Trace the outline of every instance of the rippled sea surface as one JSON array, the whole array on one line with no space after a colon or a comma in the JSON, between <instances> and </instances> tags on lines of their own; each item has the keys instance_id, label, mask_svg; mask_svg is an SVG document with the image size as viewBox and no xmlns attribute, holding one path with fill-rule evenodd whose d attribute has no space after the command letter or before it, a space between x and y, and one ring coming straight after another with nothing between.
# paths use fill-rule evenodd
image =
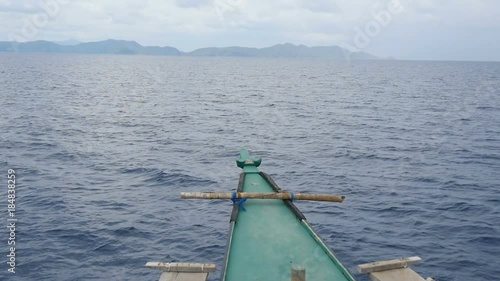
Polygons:
<instances>
[{"instance_id":1,"label":"rippled sea surface","mask_svg":"<svg viewBox=\"0 0 500 281\"><path fill-rule=\"evenodd\" d=\"M360 281L369 279L356 273L356 265L372 261L418 255L425 261L414 268L425 277L432 276L439 280L498 280L500 276L500 78L500 63L454 62L360 61L353 62L290 59L205 58L87 55L0 54L0 95L2 103L0 121L0 168L5 180L8 168L15 169L17 177L17 266L15 275L7 272L8 230L5 226L0 232L1 265L0 280L158 280L159 272L143 268L147 261L212 262L220 268L224 257L231 203L224 201L180 201L180 191L233 191L236 187L240 170L234 165L239 149L245 147L264 159L261 169L269 173L282 188L298 192L343 194L348 198L342 203L296 202L298 206L338 257ZM3 225L7 222L7 183L4 179L1 203ZM219 271L209 279L219 280Z\"/></svg>"}]
</instances>

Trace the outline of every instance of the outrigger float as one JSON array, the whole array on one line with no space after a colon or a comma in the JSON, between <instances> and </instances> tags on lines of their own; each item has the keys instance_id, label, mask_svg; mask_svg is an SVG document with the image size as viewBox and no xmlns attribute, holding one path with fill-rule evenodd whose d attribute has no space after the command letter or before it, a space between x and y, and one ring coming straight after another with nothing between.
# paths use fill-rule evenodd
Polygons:
<instances>
[{"instance_id":1,"label":"outrigger float","mask_svg":"<svg viewBox=\"0 0 500 281\"><path fill-rule=\"evenodd\" d=\"M231 199L233 203L225 260L221 272L221 281L354 281L353 276L312 228L304 216L294 204L293 200L306 200L342 202L345 197L336 195L298 194L283 191L266 173L259 171L258 167L261 163L261 158L252 158L247 150L241 150L237 164L243 171L240 176L237 191L229 193L182 192L181 199ZM407 266L421 261L418 257L372 263L358 266L360 273L367 273L374 281L426 281ZM210 272L214 272L217 267L213 264L148 262L145 267L162 270L160 281L206 281Z\"/></svg>"}]
</instances>

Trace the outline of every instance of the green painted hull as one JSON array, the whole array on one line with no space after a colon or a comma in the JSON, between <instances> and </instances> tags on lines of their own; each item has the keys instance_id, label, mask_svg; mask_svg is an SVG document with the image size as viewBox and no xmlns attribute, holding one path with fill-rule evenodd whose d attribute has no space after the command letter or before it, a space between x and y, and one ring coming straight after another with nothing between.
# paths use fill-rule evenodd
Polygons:
<instances>
[{"instance_id":1,"label":"green painted hull","mask_svg":"<svg viewBox=\"0 0 500 281\"><path fill-rule=\"evenodd\" d=\"M355 280L351 275L312 229L298 209L289 200L248 200L243 205L244 211L236 204L231 217L229 237L225 262L221 280L226 281L253 281L260 280L291 281L291 266L299 266L306 268L306 281L338 281ZM279 187L265 174L260 172L257 167L260 163L260 159L252 159L246 151L242 150L242 157L236 162L243 170L238 188L239 192L274 192L279 191Z\"/></svg>"}]
</instances>

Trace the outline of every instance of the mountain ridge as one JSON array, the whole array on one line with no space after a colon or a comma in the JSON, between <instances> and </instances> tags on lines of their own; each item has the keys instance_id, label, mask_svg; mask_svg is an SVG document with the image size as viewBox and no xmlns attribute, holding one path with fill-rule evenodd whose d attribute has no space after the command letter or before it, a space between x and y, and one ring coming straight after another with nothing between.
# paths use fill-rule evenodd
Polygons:
<instances>
[{"instance_id":1,"label":"mountain ridge","mask_svg":"<svg viewBox=\"0 0 500 281\"><path fill-rule=\"evenodd\" d=\"M347 59L380 59L372 54L364 52L352 52L338 46L314 46L296 45L289 43L279 44L262 48L234 46L224 47L211 47L201 48L188 52L183 52L174 47L166 46L143 46L135 41L125 40L107 39L107 40L91 42L82 42L71 45L42 40L26 42L18 42L0 41L0 52L16 52L25 53L29 52L42 53L65 53L88 54L117 54L140 55L157 55L180 56L213 56L236 57L271 57L316 58Z\"/></svg>"}]
</instances>

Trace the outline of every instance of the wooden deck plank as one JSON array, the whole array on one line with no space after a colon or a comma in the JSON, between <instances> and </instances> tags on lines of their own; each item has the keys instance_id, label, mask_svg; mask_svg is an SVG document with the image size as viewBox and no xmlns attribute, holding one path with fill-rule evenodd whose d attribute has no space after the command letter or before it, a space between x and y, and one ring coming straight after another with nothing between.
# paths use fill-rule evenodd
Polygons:
<instances>
[{"instance_id":1,"label":"wooden deck plank","mask_svg":"<svg viewBox=\"0 0 500 281\"><path fill-rule=\"evenodd\" d=\"M404 258L392 260L384 261L380 261L359 265L358 266L358 271L361 273L368 273L389 270L394 269L403 268L419 263L422 261L420 257L416 256L414 257Z\"/></svg>"},{"instance_id":2,"label":"wooden deck plank","mask_svg":"<svg viewBox=\"0 0 500 281\"><path fill-rule=\"evenodd\" d=\"M153 262L147 262L146 267L163 271L164 272L173 272L196 273L202 273L215 272L216 268L215 264L190 263L175 263Z\"/></svg>"}]
</instances>

